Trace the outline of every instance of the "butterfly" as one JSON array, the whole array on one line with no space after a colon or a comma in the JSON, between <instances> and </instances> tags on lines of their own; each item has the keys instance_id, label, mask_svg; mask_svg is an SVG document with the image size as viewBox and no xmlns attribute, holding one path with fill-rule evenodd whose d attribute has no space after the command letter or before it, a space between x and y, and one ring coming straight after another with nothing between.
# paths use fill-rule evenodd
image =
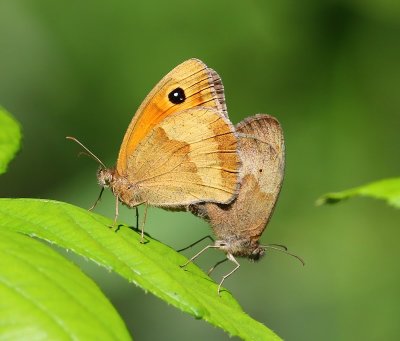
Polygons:
<instances>
[{"instance_id":1,"label":"butterfly","mask_svg":"<svg viewBox=\"0 0 400 341\"><path fill-rule=\"evenodd\" d=\"M200 202L229 203L236 197L240 183L240 172L241 162L238 150L238 141L234 127L227 116L223 85L218 74L198 59L189 59L176 67L163 78L147 96L138 109L129 125L122 142L115 167L108 168L75 138L69 137L79 144L101 164L97 174L99 184L104 188L110 188L116 198L116 209L115 222L118 215L118 202L132 208L142 204L146 205L142 227L142 242L143 240L143 227L148 205L164 208L180 208Z\"/></svg>"},{"instance_id":2,"label":"butterfly","mask_svg":"<svg viewBox=\"0 0 400 341\"><path fill-rule=\"evenodd\" d=\"M259 240L270 219L280 192L284 176L285 150L283 132L277 119L271 116L259 114L245 119L236 126L236 131L239 137L239 150L243 166L242 170L243 176L239 193L233 202L228 204L202 203L189 206L191 212L209 222L217 238L213 244L207 246L188 261L185 266L209 248L216 248L224 251L227 257L216 265L228 260L232 261L235 265L234 269L223 277L218 287L219 295L223 281L237 270L240 266L235 257L244 257L254 261L258 260L264 255L267 248L271 248L288 253L297 258L304 264L300 258L288 252L286 247L277 244L261 245ZM215 269L215 265L209 272Z\"/></svg>"}]
</instances>

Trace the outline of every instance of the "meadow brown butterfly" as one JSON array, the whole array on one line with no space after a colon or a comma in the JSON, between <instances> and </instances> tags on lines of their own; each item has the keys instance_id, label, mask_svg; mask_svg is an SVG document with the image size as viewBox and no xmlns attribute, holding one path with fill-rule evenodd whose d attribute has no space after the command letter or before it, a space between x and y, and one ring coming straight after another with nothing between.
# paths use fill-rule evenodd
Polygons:
<instances>
[{"instance_id":1,"label":"meadow brown butterfly","mask_svg":"<svg viewBox=\"0 0 400 341\"><path fill-rule=\"evenodd\" d=\"M241 163L238 151L235 129L227 117L223 86L220 78L216 72L197 59L190 59L177 66L164 77L147 96L135 114L125 134L115 168L108 168L75 138L70 138L82 145L101 165L97 175L99 184L104 188L108 186L116 197L116 221L118 214L118 201L129 207L135 207L142 204L164 208L180 208L200 202L229 203L237 196L240 180L239 176ZM142 228L142 241L143 237L143 221Z\"/></svg>"},{"instance_id":2,"label":"meadow brown butterfly","mask_svg":"<svg viewBox=\"0 0 400 341\"><path fill-rule=\"evenodd\" d=\"M239 193L235 200L228 205L209 203L203 203L189 206L190 211L196 215L205 219L209 222L217 238L213 244L207 246L182 266L186 266L208 248L217 248L225 252L227 257L217 265L228 259L236 265L234 269L222 278L218 288L218 294L225 279L238 269L240 265L235 258L235 256L248 258L254 261L258 260L264 255L266 248L273 248L288 253L286 248L282 245L272 244L264 246L259 244L259 240L266 226L270 219L280 191L284 175L284 137L279 122L272 116L260 114L247 118L235 127L239 137L239 150L243 165L243 176ZM304 264L300 258L289 253L300 260Z\"/></svg>"}]
</instances>

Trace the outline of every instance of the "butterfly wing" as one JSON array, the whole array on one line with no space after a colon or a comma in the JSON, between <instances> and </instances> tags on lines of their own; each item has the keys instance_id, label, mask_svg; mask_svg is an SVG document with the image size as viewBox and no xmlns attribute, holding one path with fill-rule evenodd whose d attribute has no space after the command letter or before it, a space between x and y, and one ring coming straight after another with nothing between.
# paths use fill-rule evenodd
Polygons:
<instances>
[{"instance_id":1,"label":"butterfly wing","mask_svg":"<svg viewBox=\"0 0 400 341\"><path fill-rule=\"evenodd\" d=\"M155 206L164 207L182 206L204 201L224 203L231 202L238 190L240 159L237 149L237 138L233 126L223 113L212 108L205 108L201 107L189 109L170 115L155 126L151 131L139 144L127 160L127 179L133 186L138 203L145 202Z\"/></svg>"},{"instance_id":2,"label":"butterfly wing","mask_svg":"<svg viewBox=\"0 0 400 341\"><path fill-rule=\"evenodd\" d=\"M226 240L230 237L250 241L258 241L266 226L273 212L281 187L284 175L284 143L283 134L279 122L270 115L256 115L246 119L235 127L239 137L239 149L242 162L242 168L243 176L239 193L235 201L228 205L219 205L208 203L196 205L191 208L192 212L209 220L216 235L220 239Z\"/></svg>"},{"instance_id":3,"label":"butterfly wing","mask_svg":"<svg viewBox=\"0 0 400 341\"><path fill-rule=\"evenodd\" d=\"M126 132L121 146L117 162L116 168L119 175L125 175L127 172L127 161L138 145L152 129L168 116L183 110L200 106L217 109L226 115L226 109L225 100L222 82L218 74L198 59L190 59L177 66L162 79L147 96L137 111Z\"/></svg>"}]
</instances>

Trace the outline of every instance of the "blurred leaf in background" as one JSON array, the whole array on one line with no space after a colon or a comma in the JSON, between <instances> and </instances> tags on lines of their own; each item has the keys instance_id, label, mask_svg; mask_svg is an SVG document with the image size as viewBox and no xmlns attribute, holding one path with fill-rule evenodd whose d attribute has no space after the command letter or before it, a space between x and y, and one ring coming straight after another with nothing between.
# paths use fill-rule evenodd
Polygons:
<instances>
[{"instance_id":1,"label":"blurred leaf in background","mask_svg":"<svg viewBox=\"0 0 400 341\"><path fill-rule=\"evenodd\" d=\"M0 107L0 165L0 175L6 172L9 163L15 156L20 147L21 139L21 133L19 125L11 116L7 111Z\"/></svg>"},{"instance_id":2,"label":"blurred leaf in background","mask_svg":"<svg viewBox=\"0 0 400 341\"><path fill-rule=\"evenodd\" d=\"M261 112L275 115L281 122L286 138L287 162L285 182L273 219L263 237L262 243L283 243L306 260L304 269L291 259L270 253L258 264L242 262L241 272L229 280L229 287L246 312L288 340L372 340L385 336L385 340L397 340L400 335L397 317L400 313L400 274L397 264L397 249L399 213L380 202L360 200L335 207L314 207L314 201L320 194L341 188L350 188L373 179L399 176L400 76L400 4L392 1L327 1L291 2L286 0L238 2L208 0L197 3L178 1L101 1L2 0L0 7L0 103L14 114L24 128L24 140L21 152L0 180L0 196L53 198L89 208L98 193L95 174L98 165L88 158L77 158L77 148L64 140L67 135L77 136L108 165L113 165L125 130L139 104L159 79L180 62L191 57L200 58L219 73L224 81L229 114L234 124L249 115ZM227 340L224 333L179 312L112 275L79 259L72 258L85 268L108 295L137 339L152 340L166 337L178 340ZM185 246L209 233L207 225L189 214L150 209L147 217L148 233L176 249ZM96 210L113 218L114 209L112 197L109 192ZM198 262L206 270L223 256L215 250ZM134 212L124 209L121 219L128 222L134 220ZM222 266L216 278L227 270Z\"/></svg>"},{"instance_id":3,"label":"blurred leaf in background","mask_svg":"<svg viewBox=\"0 0 400 341\"><path fill-rule=\"evenodd\" d=\"M390 205L397 208L400 208L400 178L395 178L391 179L385 179L377 181L364 185L339 192L335 192L326 194L318 199L317 202L318 205L336 203L357 196L374 198L384 200Z\"/></svg>"}]
</instances>

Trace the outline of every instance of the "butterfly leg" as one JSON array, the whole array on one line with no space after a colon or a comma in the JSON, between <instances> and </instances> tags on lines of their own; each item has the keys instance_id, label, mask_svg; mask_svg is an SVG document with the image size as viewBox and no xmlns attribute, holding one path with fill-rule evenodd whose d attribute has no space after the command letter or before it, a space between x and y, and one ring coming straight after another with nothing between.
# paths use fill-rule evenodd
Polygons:
<instances>
[{"instance_id":1,"label":"butterfly leg","mask_svg":"<svg viewBox=\"0 0 400 341\"><path fill-rule=\"evenodd\" d=\"M115 230L116 228L117 220L119 213L119 199L117 195L116 197L116 201L115 212L115 216L112 228Z\"/></svg>"},{"instance_id":2,"label":"butterfly leg","mask_svg":"<svg viewBox=\"0 0 400 341\"><path fill-rule=\"evenodd\" d=\"M215 241L210 235L206 235L206 236L200 239L186 247L181 249L177 250L177 252L181 252L186 250L194 246L204 240L208 238L209 239L213 242Z\"/></svg>"},{"instance_id":3,"label":"butterfly leg","mask_svg":"<svg viewBox=\"0 0 400 341\"><path fill-rule=\"evenodd\" d=\"M211 267L207 273L207 275L209 275L213 272L216 267L228 260L228 258L224 258L223 260L219 261L213 266Z\"/></svg>"},{"instance_id":4,"label":"butterfly leg","mask_svg":"<svg viewBox=\"0 0 400 341\"><path fill-rule=\"evenodd\" d=\"M104 187L102 187L100 193L98 197L94 203L88 210L91 211L96 207L98 203L101 199L104 189Z\"/></svg>"},{"instance_id":5,"label":"butterfly leg","mask_svg":"<svg viewBox=\"0 0 400 341\"><path fill-rule=\"evenodd\" d=\"M192 262L204 252L208 249L211 248L218 248L219 246L212 245L208 245L205 247L191 258L184 264L179 266L182 268L186 267L188 264Z\"/></svg>"},{"instance_id":6,"label":"butterfly leg","mask_svg":"<svg viewBox=\"0 0 400 341\"><path fill-rule=\"evenodd\" d=\"M146 202L145 204L143 220L141 226L141 238L140 243L144 244L144 228L146 220L147 215L148 203Z\"/></svg>"},{"instance_id":7,"label":"butterfly leg","mask_svg":"<svg viewBox=\"0 0 400 341\"><path fill-rule=\"evenodd\" d=\"M135 209L136 225L136 229L139 229L139 215L138 206L136 206Z\"/></svg>"},{"instance_id":8,"label":"butterfly leg","mask_svg":"<svg viewBox=\"0 0 400 341\"><path fill-rule=\"evenodd\" d=\"M221 287L225 279L227 278L235 272L240 266L240 265L237 261L232 254L228 253L227 255L227 259L228 259L234 263L236 264L236 266L232 271L227 274L223 276L221 282L219 283L218 290L218 295L220 296Z\"/></svg>"}]
</instances>

